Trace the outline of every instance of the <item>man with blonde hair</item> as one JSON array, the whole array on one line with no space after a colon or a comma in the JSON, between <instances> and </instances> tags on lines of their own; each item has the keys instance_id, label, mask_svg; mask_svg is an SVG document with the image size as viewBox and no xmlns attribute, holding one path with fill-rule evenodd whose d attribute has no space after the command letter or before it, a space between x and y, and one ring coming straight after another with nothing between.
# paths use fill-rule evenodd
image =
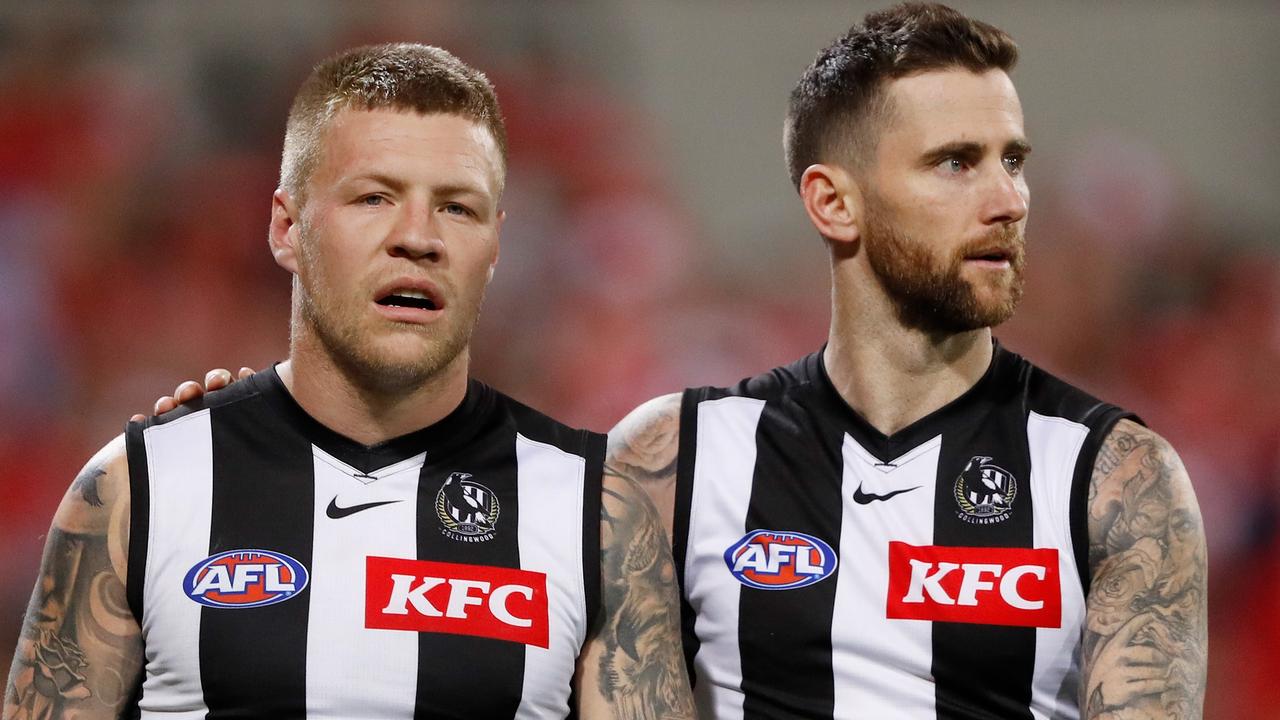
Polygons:
<instances>
[{"instance_id":1,"label":"man with blonde hair","mask_svg":"<svg viewBox=\"0 0 1280 720\"><path fill-rule=\"evenodd\" d=\"M654 510L633 482L603 472L605 437L565 426L468 377L470 337L497 259L507 139L494 91L485 76L437 47L397 44L352 49L320 63L304 83L289 113L279 187L272 197L269 245L276 262L294 276L289 359L197 404L135 423L93 458L75 480L57 511L4 698L4 720L58 717L470 718L693 717L679 647L673 567Z\"/></svg>"}]
</instances>

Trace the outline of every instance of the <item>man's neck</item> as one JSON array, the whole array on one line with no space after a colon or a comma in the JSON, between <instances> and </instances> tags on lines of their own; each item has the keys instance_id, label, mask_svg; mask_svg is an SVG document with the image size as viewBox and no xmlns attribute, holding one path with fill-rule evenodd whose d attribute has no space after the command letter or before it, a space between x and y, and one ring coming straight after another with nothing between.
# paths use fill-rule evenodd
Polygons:
<instances>
[{"instance_id":1,"label":"man's neck","mask_svg":"<svg viewBox=\"0 0 1280 720\"><path fill-rule=\"evenodd\" d=\"M878 430L887 435L897 432L953 401L976 384L989 367L993 352L990 328L955 334L935 335L901 325L887 300L879 292L861 293L858 298L843 297L838 291L834 296L831 329L823 360L833 384L846 403Z\"/></svg>"},{"instance_id":2,"label":"man's neck","mask_svg":"<svg viewBox=\"0 0 1280 720\"><path fill-rule=\"evenodd\" d=\"M328 352L291 348L289 359L275 368L296 402L317 421L338 433L366 445L373 445L429 426L444 418L461 404L466 394L468 358L465 350L448 366L419 386L399 392L382 392L363 387L333 362Z\"/></svg>"}]
</instances>

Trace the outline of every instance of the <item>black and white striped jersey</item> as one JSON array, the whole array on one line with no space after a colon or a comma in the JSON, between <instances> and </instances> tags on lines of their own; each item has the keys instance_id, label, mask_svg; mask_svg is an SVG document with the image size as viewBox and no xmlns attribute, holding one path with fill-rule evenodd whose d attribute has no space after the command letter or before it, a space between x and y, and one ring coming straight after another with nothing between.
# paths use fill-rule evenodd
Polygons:
<instances>
[{"instance_id":1,"label":"black and white striped jersey","mask_svg":"<svg viewBox=\"0 0 1280 720\"><path fill-rule=\"evenodd\" d=\"M126 598L144 633L145 669L136 707L141 717L224 718L560 718L570 714L571 677L599 602L599 518L604 436L566 427L473 380L460 407L433 426L368 448L322 426L296 403L273 369L207 396L204 403L129 426L126 434L132 505Z\"/></svg>"},{"instance_id":2,"label":"black and white striped jersey","mask_svg":"<svg viewBox=\"0 0 1280 720\"><path fill-rule=\"evenodd\" d=\"M997 345L991 365L978 384L953 402L890 437L880 433L849 407L835 391L818 353L731 387L688 389L683 396L674 539L675 558L682 587L686 652L701 716L721 720L737 718L1077 718L1080 643L1087 585L1086 493L1097 447L1125 412L1088 396Z\"/></svg>"}]
</instances>

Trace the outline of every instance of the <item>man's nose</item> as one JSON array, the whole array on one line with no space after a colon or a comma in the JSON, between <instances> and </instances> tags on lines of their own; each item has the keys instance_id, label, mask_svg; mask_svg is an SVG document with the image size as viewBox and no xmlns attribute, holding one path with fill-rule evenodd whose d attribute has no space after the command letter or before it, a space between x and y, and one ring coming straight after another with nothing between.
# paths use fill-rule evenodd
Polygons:
<instances>
[{"instance_id":1,"label":"man's nose","mask_svg":"<svg viewBox=\"0 0 1280 720\"><path fill-rule=\"evenodd\" d=\"M402 257L412 260L426 259L437 262L444 258L445 246L439 231L439 220L429 208L408 207L399 217L389 239L388 252L395 257Z\"/></svg>"},{"instance_id":2,"label":"man's nose","mask_svg":"<svg viewBox=\"0 0 1280 720\"><path fill-rule=\"evenodd\" d=\"M1026 192L1026 186L1002 167L995 175L988 191L988 197L983 219L986 224L1013 224L1025 218L1028 210L1028 198Z\"/></svg>"}]
</instances>

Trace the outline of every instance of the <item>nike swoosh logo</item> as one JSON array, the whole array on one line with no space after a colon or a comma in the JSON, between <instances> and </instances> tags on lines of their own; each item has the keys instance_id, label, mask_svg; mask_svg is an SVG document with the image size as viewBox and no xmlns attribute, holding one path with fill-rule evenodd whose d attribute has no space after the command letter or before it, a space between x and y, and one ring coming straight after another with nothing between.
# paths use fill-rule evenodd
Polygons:
<instances>
[{"instance_id":1,"label":"nike swoosh logo","mask_svg":"<svg viewBox=\"0 0 1280 720\"><path fill-rule=\"evenodd\" d=\"M865 505L875 501L885 501L890 499L897 495L919 489L920 486L893 491L882 495L862 492L861 483L853 494L853 500L860 505Z\"/></svg>"},{"instance_id":2,"label":"nike swoosh logo","mask_svg":"<svg viewBox=\"0 0 1280 720\"><path fill-rule=\"evenodd\" d=\"M368 509L384 505L400 502L400 500L382 501L361 504L348 507L341 507L336 504L336 495L328 505L326 509L326 515L332 519L340 519Z\"/></svg>"}]
</instances>

